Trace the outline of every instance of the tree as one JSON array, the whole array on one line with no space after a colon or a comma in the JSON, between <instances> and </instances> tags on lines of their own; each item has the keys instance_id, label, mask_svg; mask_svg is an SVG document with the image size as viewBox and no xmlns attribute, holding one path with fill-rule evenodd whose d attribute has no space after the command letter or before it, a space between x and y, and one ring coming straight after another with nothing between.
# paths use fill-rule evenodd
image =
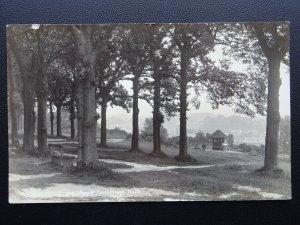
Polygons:
<instances>
[{"instance_id":1,"label":"tree","mask_svg":"<svg viewBox=\"0 0 300 225\"><path fill-rule=\"evenodd\" d=\"M112 106L120 106L128 111L130 106L129 102L130 100L127 90L119 82L126 76L125 61L122 56L123 52L120 36L121 37L120 33L122 30L118 27L113 26L109 25L110 26L104 26L99 29L97 33L97 37L99 46L98 47L99 51L96 57L97 87L97 98L101 107L101 145L106 147L106 130L107 132L106 123L106 119L107 105L109 104Z\"/></svg>"},{"instance_id":2,"label":"tree","mask_svg":"<svg viewBox=\"0 0 300 225\"><path fill-rule=\"evenodd\" d=\"M280 120L279 105L279 90L281 85L280 74L280 65L286 58L288 54L289 48L289 24L267 23L269 24L253 24L252 27L254 30L256 37L263 52L267 60L268 64L268 92L267 115L266 142L265 140L265 158L264 169L267 171L271 171L277 169L278 163L278 137Z\"/></svg>"},{"instance_id":3,"label":"tree","mask_svg":"<svg viewBox=\"0 0 300 225\"><path fill-rule=\"evenodd\" d=\"M71 135L70 138L73 139L75 138L75 126L76 112L75 108L76 96L76 91L77 87L76 80L75 82L72 78L72 81L68 81L71 83L70 97L69 97L64 105L64 108L69 112L70 116L69 115L70 125L70 131Z\"/></svg>"},{"instance_id":4,"label":"tree","mask_svg":"<svg viewBox=\"0 0 300 225\"><path fill-rule=\"evenodd\" d=\"M147 118L145 121L143 130L141 132L141 138L147 141L149 141L153 140L153 118ZM168 137L168 133L166 128L161 125L160 130L160 139L162 143L165 143Z\"/></svg>"},{"instance_id":5,"label":"tree","mask_svg":"<svg viewBox=\"0 0 300 225\"><path fill-rule=\"evenodd\" d=\"M204 65L209 60L205 57L213 47L214 38L213 33L208 24L199 25L191 24L176 24L174 30L174 40L178 48L180 60L180 67L179 76L178 80L180 84L180 140L179 159L184 162L187 158L187 137L186 122L187 118L186 114L187 110L187 84L192 80L188 76L188 71L191 66L191 59L198 56Z\"/></svg>"},{"instance_id":6,"label":"tree","mask_svg":"<svg viewBox=\"0 0 300 225\"><path fill-rule=\"evenodd\" d=\"M175 46L171 36L171 26L167 25L150 25L148 31L145 42L148 46L149 67L149 71L151 74L152 82L147 80L144 84L148 90L150 87L150 93L147 99L148 103L152 99L153 112L153 154L157 155L161 155L161 134L160 136L162 122L164 124L164 116L161 111L165 111L168 116L173 116L177 110L177 105L175 104L177 88L174 81L172 77L168 76L172 71L172 60L174 56L173 52L174 46ZM153 94L151 89L153 87Z\"/></svg>"},{"instance_id":7,"label":"tree","mask_svg":"<svg viewBox=\"0 0 300 225\"><path fill-rule=\"evenodd\" d=\"M230 133L227 135L227 139L226 139L228 144L229 144L230 147L232 147L234 143L234 135Z\"/></svg>"},{"instance_id":8,"label":"tree","mask_svg":"<svg viewBox=\"0 0 300 225\"><path fill-rule=\"evenodd\" d=\"M57 135L58 137L62 136L61 121L61 113L62 107L66 105L67 101L67 98L69 98L71 94L71 81L70 76L66 71L62 69L60 64L56 62L55 66L54 64L50 70L49 68L48 77L49 75L48 82L48 87L49 95L48 99L50 99L51 104L54 104L56 108L56 121ZM50 111L50 118L51 116L51 109Z\"/></svg>"},{"instance_id":9,"label":"tree","mask_svg":"<svg viewBox=\"0 0 300 225\"><path fill-rule=\"evenodd\" d=\"M80 81L82 84L81 91L77 94L81 95L81 106L78 107L78 109L82 114L82 123L78 125L82 127L82 131L81 136L82 142L82 146L79 146L80 150L78 153L78 161L83 163L83 165L88 166L95 166L98 162L98 158L96 142L96 123L97 119L96 110L96 74L95 76L96 50L92 38L95 27L90 25L81 25L77 26L72 26L75 35L77 40L77 44L78 52L81 57L81 65Z\"/></svg>"},{"instance_id":10,"label":"tree","mask_svg":"<svg viewBox=\"0 0 300 225\"><path fill-rule=\"evenodd\" d=\"M202 147L205 151L206 146L209 142L209 138L206 136L205 135L202 131L198 131L195 135L195 137L189 137L188 141L190 145L191 144L195 145L196 150L197 149L199 149L199 145L202 144Z\"/></svg>"},{"instance_id":11,"label":"tree","mask_svg":"<svg viewBox=\"0 0 300 225\"><path fill-rule=\"evenodd\" d=\"M81 125L80 126L82 117L81 112L78 112L78 108L82 108L81 96L82 97L80 82L80 75L81 67L80 69L81 62L81 58L79 54L76 53L78 53L77 49L73 48L72 50L72 54L69 54L62 58L62 66L68 75L69 84L70 90L70 94L68 98L66 100L64 105L63 106L65 110L69 112L70 115L69 120L70 118L70 123L71 139L75 139L75 119L77 119L77 132L78 140L81 140L82 135L81 130L82 126ZM72 39L73 44L75 47L75 40ZM79 141L79 146L81 146L81 141Z\"/></svg>"},{"instance_id":12,"label":"tree","mask_svg":"<svg viewBox=\"0 0 300 225\"><path fill-rule=\"evenodd\" d=\"M115 106L119 106L123 108L129 112L129 108L131 107L130 101L131 99L128 94L127 90L125 89L123 85L119 84L119 82L117 82L112 86L114 87L110 87L106 86L106 88L103 88L101 92L103 93L100 103L101 105L101 143L102 147L107 145L106 140L106 130L107 132L106 123L106 116L107 106L109 103L111 107Z\"/></svg>"},{"instance_id":13,"label":"tree","mask_svg":"<svg viewBox=\"0 0 300 225\"><path fill-rule=\"evenodd\" d=\"M179 69L177 80L180 85L180 150L179 159L185 161L187 154L186 127L186 114L188 103L187 99L188 95L186 90L192 86L196 96L189 101L197 108L200 107L199 97L201 93L205 92L208 100L212 105L213 110L217 108L221 105L228 105L232 107L235 112L253 116L257 113L264 114L265 92L265 81L262 77L258 78L261 71L264 76L264 70L259 66L264 64L254 60L249 65L255 65L253 69L243 73L231 70L229 61L225 58L220 61L220 66L207 55L214 50L216 45L221 44L224 46L236 46L235 40L236 36L241 39L242 45L238 47L244 46L248 39L242 34L232 32L232 29L237 30L235 26L239 27L241 25L229 24L221 25L217 24L185 25L175 25L174 38L179 51L180 59L178 63L180 70ZM253 54L257 53L253 49ZM224 56L228 55L225 51ZM243 31L246 29L239 29Z\"/></svg>"},{"instance_id":14,"label":"tree","mask_svg":"<svg viewBox=\"0 0 300 225\"><path fill-rule=\"evenodd\" d=\"M204 142L204 144L208 142L209 141L208 139L202 131L198 131L200 132L197 132L194 138L194 141L199 144L201 143L203 144Z\"/></svg>"},{"instance_id":15,"label":"tree","mask_svg":"<svg viewBox=\"0 0 300 225\"><path fill-rule=\"evenodd\" d=\"M22 97L24 108L24 127L23 144L22 149L27 152L34 152L34 141L35 119L35 113L34 108L35 100L34 102L35 94L35 86L36 78L33 72L35 64L35 57L32 50L29 46L24 43L24 36L26 32L30 32L31 26L18 26L14 27L10 26L7 26L7 34L8 48L12 51L8 51L8 54L12 54L15 59L19 69L23 86L22 89Z\"/></svg>"},{"instance_id":16,"label":"tree","mask_svg":"<svg viewBox=\"0 0 300 225\"><path fill-rule=\"evenodd\" d=\"M131 147L130 151L138 151L139 147L139 127L138 122L139 110L138 103L140 87L140 79L148 62L147 51L148 47L145 43L145 39L147 34L148 25L134 25L130 26L126 26L124 30L124 43L123 41L124 57L128 66L128 70L132 73L132 77L130 79L133 84L133 96L132 111L133 109L132 118L132 134Z\"/></svg>"},{"instance_id":17,"label":"tree","mask_svg":"<svg viewBox=\"0 0 300 225\"><path fill-rule=\"evenodd\" d=\"M16 92L15 85L15 75L13 69L13 58L11 53L7 53L7 65L8 89L8 104L9 108L10 124L10 145L14 147L18 147L18 134L17 119L15 97Z\"/></svg>"},{"instance_id":18,"label":"tree","mask_svg":"<svg viewBox=\"0 0 300 225\"><path fill-rule=\"evenodd\" d=\"M69 38L71 33L66 26L42 25L35 28L32 36L31 36L35 54L37 59L36 69L37 83L36 92L38 103L38 149L41 154L47 154L47 128L46 113L47 107L48 85L49 72L51 65L57 61L62 56L69 53L72 48L72 43Z\"/></svg>"},{"instance_id":19,"label":"tree","mask_svg":"<svg viewBox=\"0 0 300 225\"><path fill-rule=\"evenodd\" d=\"M226 35L219 39L218 42L224 46L231 48L231 53L239 58L242 63L248 64L248 77L246 80L251 84L246 86L253 90L249 90L250 95L244 99L256 108L258 113L264 115L267 110L267 122L265 148L265 156L264 171L271 171L277 168L278 156L278 135L280 119L279 108L279 89L281 84L280 77L280 64L283 63L288 64L289 38L289 25L285 23L257 23L255 24L227 24L225 29ZM265 109L265 103L267 99L267 109ZM243 112L243 104L240 108ZM266 98L266 93L268 93Z\"/></svg>"},{"instance_id":20,"label":"tree","mask_svg":"<svg viewBox=\"0 0 300 225\"><path fill-rule=\"evenodd\" d=\"M54 127L53 123L54 119L53 104L52 100L51 99L50 97L48 100L49 104L50 116L50 134L53 135L54 135Z\"/></svg>"}]
</instances>

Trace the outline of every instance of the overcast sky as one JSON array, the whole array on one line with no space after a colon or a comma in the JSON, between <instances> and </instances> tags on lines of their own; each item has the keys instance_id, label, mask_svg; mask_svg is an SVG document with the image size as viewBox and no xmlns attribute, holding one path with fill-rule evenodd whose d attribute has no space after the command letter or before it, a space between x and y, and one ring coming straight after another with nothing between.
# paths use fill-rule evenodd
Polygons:
<instances>
[{"instance_id":1,"label":"overcast sky","mask_svg":"<svg viewBox=\"0 0 300 225\"><path fill-rule=\"evenodd\" d=\"M287 70L286 66L282 66L281 71L281 76L282 84L280 88L280 112L281 116L290 115L290 84L289 73ZM194 109L191 109L190 112L203 112L208 113L206 112L217 114L221 114L225 116L229 116L235 114L231 109L231 108L226 106L222 106L218 109L214 110L212 110L211 106L208 102L207 104L204 96L200 98L201 100L201 105L199 109L198 110ZM139 100L139 104L140 114L138 114L142 116L151 117L152 115L152 109L150 105L143 100ZM108 109L108 114L115 114L126 113L126 111L119 107L114 106L116 107L111 108L110 106Z\"/></svg>"},{"instance_id":2,"label":"overcast sky","mask_svg":"<svg viewBox=\"0 0 300 225\"><path fill-rule=\"evenodd\" d=\"M285 65L281 63L281 68L280 72L282 83L280 90L280 112L281 116L290 115L290 81L289 68ZM200 97L201 104L200 108L197 110L193 108L188 113L198 112L203 113L207 113L220 114L226 116L234 115L235 114L230 107L226 106L221 106L219 109L213 110L210 104L206 102L205 96ZM139 100L139 104L140 114L138 114L142 117L152 117L152 107L147 103L143 100ZM108 115L114 115L126 113L126 111L119 107L108 107L108 112L107 110ZM236 62L232 64L232 70L241 72L245 72L246 65ZM222 53L221 49L217 50L213 53L211 53L211 58L217 62L218 60L222 58ZM127 82L122 83L128 90L131 95L132 92L131 88L133 84L129 81L125 81ZM109 120L108 123L109 126Z\"/></svg>"}]
</instances>

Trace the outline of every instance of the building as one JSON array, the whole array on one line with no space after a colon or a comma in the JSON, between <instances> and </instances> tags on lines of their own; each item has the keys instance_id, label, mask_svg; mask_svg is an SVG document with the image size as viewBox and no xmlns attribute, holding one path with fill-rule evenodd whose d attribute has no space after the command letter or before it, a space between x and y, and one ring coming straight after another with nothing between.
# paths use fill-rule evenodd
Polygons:
<instances>
[{"instance_id":1,"label":"building","mask_svg":"<svg viewBox=\"0 0 300 225\"><path fill-rule=\"evenodd\" d=\"M216 130L211 136L210 134L210 138L212 139L213 146L212 147L213 150L222 150L224 149L224 145L223 145L225 141L226 136L221 130Z\"/></svg>"}]
</instances>

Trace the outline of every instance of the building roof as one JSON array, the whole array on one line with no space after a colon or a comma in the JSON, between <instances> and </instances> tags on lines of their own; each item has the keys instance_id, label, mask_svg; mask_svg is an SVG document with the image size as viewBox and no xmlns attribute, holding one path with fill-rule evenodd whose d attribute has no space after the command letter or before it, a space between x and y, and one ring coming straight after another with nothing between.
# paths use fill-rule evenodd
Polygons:
<instances>
[{"instance_id":1,"label":"building roof","mask_svg":"<svg viewBox=\"0 0 300 225\"><path fill-rule=\"evenodd\" d=\"M217 130L211 135L209 136L212 138L226 138L226 136L221 130Z\"/></svg>"}]
</instances>

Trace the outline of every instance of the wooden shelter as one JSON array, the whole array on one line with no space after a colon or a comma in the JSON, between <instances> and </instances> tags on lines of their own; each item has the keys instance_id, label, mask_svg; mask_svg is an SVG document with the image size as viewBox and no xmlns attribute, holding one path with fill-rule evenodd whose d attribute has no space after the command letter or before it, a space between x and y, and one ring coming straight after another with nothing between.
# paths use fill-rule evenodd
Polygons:
<instances>
[{"instance_id":1,"label":"wooden shelter","mask_svg":"<svg viewBox=\"0 0 300 225\"><path fill-rule=\"evenodd\" d=\"M210 134L210 138L212 139L213 146L212 147L213 150L223 150L224 148L223 144L225 141L226 136L221 130L217 130L211 135Z\"/></svg>"}]
</instances>

